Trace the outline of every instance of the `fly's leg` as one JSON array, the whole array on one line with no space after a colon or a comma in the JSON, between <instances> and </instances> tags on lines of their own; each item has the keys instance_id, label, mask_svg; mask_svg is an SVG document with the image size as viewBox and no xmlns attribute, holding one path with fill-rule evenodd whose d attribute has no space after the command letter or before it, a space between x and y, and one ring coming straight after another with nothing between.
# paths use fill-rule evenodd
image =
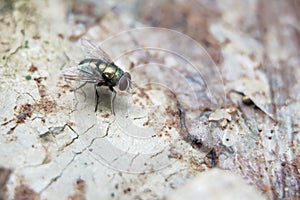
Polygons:
<instances>
[{"instance_id":1,"label":"fly's leg","mask_svg":"<svg viewBox=\"0 0 300 200\"><path fill-rule=\"evenodd\" d=\"M96 103L95 108L95 113L97 110L98 105L99 95L97 89L97 85L94 85L95 93L95 99Z\"/></svg>"},{"instance_id":2,"label":"fly's leg","mask_svg":"<svg viewBox=\"0 0 300 200\"><path fill-rule=\"evenodd\" d=\"M97 89L97 87L99 87L105 84L103 83L105 82L98 82L98 83L94 85L95 93L95 102L96 100L95 113L97 110L99 98L99 95Z\"/></svg>"},{"instance_id":3,"label":"fly's leg","mask_svg":"<svg viewBox=\"0 0 300 200\"><path fill-rule=\"evenodd\" d=\"M75 91L82 88L84 86L89 82L84 82L84 83L79 86L80 87L75 88Z\"/></svg>"},{"instance_id":4,"label":"fly's leg","mask_svg":"<svg viewBox=\"0 0 300 200\"><path fill-rule=\"evenodd\" d=\"M88 82L85 82L78 87L74 89L74 96L75 94L75 92L85 86ZM84 97L84 99L86 99L86 95L84 91L83 93ZM77 100L76 96L75 95L76 100Z\"/></svg>"},{"instance_id":5,"label":"fly's leg","mask_svg":"<svg viewBox=\"0 0 300 200\"><path fill-rule=\"evenodd\" d=\"M117 92L115 91L113 87L110 86L109 88L114 94L114 95L111 101L112 107L112 111L113 115L115 115L114 106L114 104Z\"/></svg>"}]
</instances>

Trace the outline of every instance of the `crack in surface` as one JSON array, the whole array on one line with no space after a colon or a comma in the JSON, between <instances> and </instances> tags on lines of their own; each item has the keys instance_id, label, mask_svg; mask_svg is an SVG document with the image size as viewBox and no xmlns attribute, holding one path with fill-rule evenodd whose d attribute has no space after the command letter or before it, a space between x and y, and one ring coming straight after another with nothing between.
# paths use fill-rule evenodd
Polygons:
<instances>
[{"instance_id":1,"label":"crack in surface","mask_svg":"<svg viewBox=\"0 0 300 200\"><path fill-rule=\"evenodd\" d=\"M108 123L110 124L107 126L106 133L103 137L109 136L108 135L110 128L110 127L112 123Z\"/></svg>"},{"instance_id":2,"label":"crack in surface","mask_svg":"<svg viewBox=\"0 0 300 200\"><path fill-rule=\"evenodd\" d=\"M126 151L118 157L116 157L116 158L111 161L114 162L115 162L124 156L128 154L127 153L129 152L130 147L128 147Z\"/></svg>"},{"instance_id":3,"label":"crack in surface","mask_svg":"<svg viewBox=\"0 0 300 200\"><path fill-rule=\"evenodd\" d=\"M190 134L186 125L185 118L185 112L182 107L179 101L177 101L177 108L179 112L179 115L181 127L181 134L183 134L183 136L184 140L191 144L193 147L195 146L200 149L202 147L203 143L201 139L195 137L197 136Z\"/></svg>"},{"instance_id":4,"label":"crack in surface","mask_svg":"<svg viewBox=\"0 0 300 200\"><path fill-rule=\"evenodd\" d=\"M84 135L92 129L96 124L91 125L88 129L87 127L87 130L86 130L81 134Z\"/></svg>"},{"instance_id":5,"label":"crack in surface","mask_svg":"<svg viewBox=\"0 0 300 200\"><path fill-rule=\"evenodd\" d=\"M7 66L8 61L9 61L11 56L15 55L19 50L23 48L23 45L19 45L15 50L8 54L7 58L6 56L5 66Z\"/></svg>"},{"instance_id":6,"label":"crack in surface","mask_svg":"<svg viewBox=\"0 0 300 200\"><path fill-rule=\"evenodd\" d=\"M89 145L85 147L85 148L78 152L74 152L73 158L71 159L61 171L58 175L51 179L50 182L38 193L40 194L46 190L61 177L62 177L65 170L70 166L77 156L83 153L90 148L97 139L101 139L107 136L108 134L109 128L111 124L111 122L108 126L106 133L104 136L98 137L93 138ZM67 124L66 125L62 127L65 128L67 126L75 133L76 133L77 137L72 141L74 141L79 138L79 135ZM92 128L94 126L93 124ZM91 128L90 126L89 130Z\"/></svg>"},{"instance_id":7,"label":"crack in surface","mask_svg":"<svg viewBox=\"0 0 300 200\"><path fill-rule=\"evenodd\" d=\"M131 159L129 167L132 167L134 160L140 155L142 154L138 153Z\"/></svg>"},{"instance_id":8,"label":"crack in surface","mask_svg":"<svg viewBox=\"0 0 300 200\"><path fill-rule=\"evenodd\" d=\"M72 140L64 145L64 146L58 149L58 151L62 151L65 148L69 146L74 143L75 140L79 139L79 134L67 123L62 126L56 127L48 127L49 131L48 131L43 134L42 134L39 136L41 140L42 140L45 142L49 141L49 138L46 137L51 136L55 139L55 136L60 134L64 131L66 127L70 128L70 129L74 134L75 132L76 137L72 138ZM45 152L45 156L41 164L37 165L38 166L45 164L47 164L49 161L49 151L47 147L43 144L42 146Z\"/></svg>"},{"instance_id":9,"label":"crack in surface","mask_svg":"<svg viewBox=\"0 0 300 200\"><path fill-rule=\"evenodd\" d=\"M74 129L68 124L67 123L62 126L52 127L47 128L50 130L44 133L39 136L41 138L45 137L49 135L53 135L51 136L55 137L55 135L59 135L60 133L64 131L65 127L69 127L72 131L73 132L78 136L78 135Z\"/></svg>"},{"instance_id":10,"label":"crack in surface","mask_svg":"<svg viewBox=\"0 0 300 200\"><path fill-rule=\"evenodd\" d=\"M181 173L182 172L186 172L187 169L185 168L183 169L179 169L181 170L172 173L165 177L165 181L168 181L166 182L170 181L170 180L172 177L177 175Z\"/></svg>"},{"instance_id":11,"label":"crack in surface","mask_svg":"<svg viewBox=\"0 0 300 200\"><path fill-rule=\"evenodd\" d=\"M75 141L75 140L79 139L79 134L70 126L66 124L72 131L72 132L76 134L76 137L72 138L72 139L69 143L65 144L65 147L67 147L74 143Z\"/></svg>"},{"instance_id":12,"label":"crack in surface","mask_svg":"<svg viewBox=\"0 0 300 200\"><path fill-rule=\"evenodd\" d=\"M106 130L106 134L102 136L96 137L91 140L90 144L88 144L85 148L84 147L82 151L78 152L76 153L80 153L81 152L81 153L85 151L90 148L97 139L102 139L108 136L109 129L110 129L111 124L110 122ZM87 131L91 129L91 128L95 126L95 124L93 125L89 128L88 127Z\"/></svg>"},{"instance_id":13,"label":"crack in surface","mask_svg":"<svg viewBox=\"0 0 300 200\"><path fill-rule=\"evenodd\" d=\"M49 183L43 188L41 190L39 193L39 195L46 190L61 177L62 177L62 176L64 172L70 165L75 159L77 155L81 154L82 152L78 153L75 153L73 156L73 157L66 165L61 171L58 175L51 179Z\"/></svg>"},{"instance_id":14,"label":"crack in surface","mask_svg":"<svg viewBox=\"0 0 300 200\"><path fill-rule=\"evenodd\" d=\"M97 139L102 139L108 136L110 128L112 124L113 123L109 123L106 129L105 134L105 135L98 137L93 138L91 142L79 152L73 152L74 154L72 158L63 168L58 175L57 175L50 179L50 180L47 185L42 188L38 193L40 195L50 187L62 177L65 171L73 162L76 158L76 157L85 152L85 151L90 149L90 148ZM79 134L67 123L62 126L54 127L50 127L48 128L49 130L43 134L38 137L42 138L46 138L49 134L50 135L55 138L56 135L60 134L64 131L66 127L69 127L72 132L76 134L76 138L75 136L69 143L65 144L64 148L65 147L67 147L74 143L74 142L80 138ZM44 151L45 149L46 156L42 163L37 165L27 166L25 167L35 167L43 165L45 160L47 160L48 154L49 153L46 147L43 145ZM94 124L88 128L83 134L84 134L91 130L96 124Z\"/></svg>"},{"instance_id":15,"label":"crack in surface","mask_svg":"<svg viewBox=\"0 0 300 200\"><path fill-rule=\"evenodd\" d=\"M150 156L150 158L153 158L163 153L166 148L165 146L165 148L158 152Z\"/></svg>"}]
</instances>

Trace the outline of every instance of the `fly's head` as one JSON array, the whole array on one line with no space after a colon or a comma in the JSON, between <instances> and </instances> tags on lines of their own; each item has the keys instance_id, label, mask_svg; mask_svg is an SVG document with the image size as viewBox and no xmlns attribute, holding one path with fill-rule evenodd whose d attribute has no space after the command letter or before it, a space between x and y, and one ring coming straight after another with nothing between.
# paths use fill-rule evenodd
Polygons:
<instances>
[{"instance_id":1,"label":"fly's head","mask_svg":"<svg viewBox=\"0 0 300 200\"><path fill-rule=\"evenodd\" d=\"M118 85L119 89L122 91L129 90L127 89L131 88L131 75L127 72L123 73L125 74L120 78Z\"/></svg>"}]
</instances>

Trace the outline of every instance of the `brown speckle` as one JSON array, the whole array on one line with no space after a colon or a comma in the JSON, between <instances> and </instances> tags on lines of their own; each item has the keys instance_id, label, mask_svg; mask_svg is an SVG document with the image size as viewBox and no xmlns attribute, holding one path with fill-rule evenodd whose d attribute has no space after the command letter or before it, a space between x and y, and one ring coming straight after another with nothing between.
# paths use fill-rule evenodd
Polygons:
<instances>
[{"instance_id":1,"label":"brown speckle","mask_svg":"<svg viewBox=\"0 0 300 200\"><path fill-rule=\"evenodd\" d=\"M143 122L143 126L149 126L149 120L144 123Z\"/></svg>"},{"instance_id":2,"label":"brown speckle","mask_svg":"<svg viewBox=\"0 0 300 200\"><path fill-rule=\"evenodd\" d=\"M182 158L182 154L177 151L176 150L174 147L171 147L169 151L170 151L170 154L167 156L170 158L181 159Z\"/></svg>"},{"instance_id":3,"label":"brown speckle","mask_svg":"<svg viewBox=\"0 0 300 200\"><path fill-rule=\"evenodd\" d=\"M24 122L26 119L31 117L34 109L32 105L27 103L28 104L21 105L21 106L18 112L19 113L16 117L17 119L16 123L24 123Z\"/></svg>"},{"instance_id":4,"label":"brown speckle","mask_svg":"<svg viewBox=\"0 0 300 200\"><path fill-rule=\"evenodd\" d=\"M55 111L57 106L56 102L46 99L42 99L38 102L37 102L34 104L33 105L28 103L21 105L16 115L16 119L15 119L17 124L24 123L27 118L30 118L35 110L42 111L46 112L44 113L49 113ZM16 127L16 126L14 126L10 131L11 134ZM42 119L42 122L45 122L45 119Z\"/></svg>"},{"instance_id":5,"label":"brown speckle","mask_svg":"<svg viewBox=\"0 0 300 200\"><path fill-rule=\"evenodd\" d=\"M33 72L37 71L38 68L36 66L32 65L31 65L28 70L28 71L33 73Z\"/></svg>"},{"instance_id":6,"label":"brown speckle","mask_svg":"<svg viewBox=\"0 0 300 200\"><path fill-rule=\"evenodd\" d=\"M15 189L14 200L36 200L40 199L38 194L33 190L26 185L24 184L22 184L18 186Z\"/></svg>"},{"instance_id":7,"label":"brown speckle","mask_svg":"<svg viewBox=\"0 0 300 200\"><path fill-rule=\"evenodd\" d=\"M34 105L37 110L41 110L45 112L46 113L50 113L56 110L56 106L57 106L56 102L46 99L42 99L42 100L35 104Z\"/></svg>"},{"instance_id":8,"label":"brown speckle","mask_svg":"<svg viewBox=\"0 0 300 200\"><path fill-rule=\"evenodd\" d=\"M123 190L123 191L125 194L131 192L131 188L129 187Z\"/></svg>"},{"instance_id":9,"label":"brown speckle","mask_svg":"<svg viewBox=\"0 0 300 200\"><path fill-rule=\"evenodd\" d=\"M7 134L11 134L15 131L14 130L17 126L16 124L14 127L10 128L10 129L7 133ZM9 141L13 141L15 140L11 140Z\"/></svg>"},{"instance_id":10,"label":"brown speckle","mask_svg":"<svg viewBox=\"0 0 300 200\"><path fill-rule=\"evenodd\" d=\"M38 88L39 94L42 98L46 96L47 96L46 91L46 86L42 84L42 80L46 80L48 78L46 77L41 77L37 78L34 78L35 82L36 81Z\"/></svg>"},{"instance_id":11,"label":"brown speckle","mask_svg":"<svg viewBox=\"0 0 300 200\"><path fill-rule=\"evenodd\" d=\"M171 136L169 132L165 131L165 136L171 137L169 136Z\"/></svg>"},{"instance_id":12,"label":"brown speckle","mask_svg":"<svg viewBox=\"0 0 300 200\"><path fill-rule=\"evenodd\" d=\"M38 35L34 35L32 38L36 40L40 39L41 37Z\"/></svg>"},{"instance_id":13,"label":"brown speckle","mask_svg":"<svg viewBox=\"0 0 300 200\"><path fill-rule=\"evenodd\" d=\"M8 124L13 121L15 120L13 119L11 119L7 121L7 117L6 119L5 117L3 121L5 122L0 125L4 126Z\"/></svg>"},{"instance_id":14,"label":"brown speckle","mask_svg":"<svg viewBox=\"0 0 300 200\"><path fill-rule=\"evenodd\" d=\"M110 117L109 116L109 114L107 113L103 114L102 113L101 117L106 118Z\"/></svg>"},{"instance_id":15,"label":"brown speckle","mask_svg":"<svg viewBox=\"0 0 300 200\"><path fill-rule=\"evenodd\" d=\"M62 33L58 33L57 36L62 39L64 39L64 35Z\"/></svg>"},{"instance_id":16,"label":"brown speckle","mask_svg":"<svg viewBox=\"0 0 300 200\"><path fill-rule=\"evenodd\" d=\"M86 185L85 181L79 178L80 179L77 179L75 187L75 193L72 195L68 197L68 199L73 200L83 200L87 199L85 197L86 189Z\"/></svg>"},{"instance_id":17,"label":"brown speckle","mask_svg":"<svg viewBox=\"0 0 300 200\"><path fill-rule=\"evenodd\" d=\"M67 122L67 125L70 126L75 126L75 123L73 122Z\"/></svg>"},{"instance_id":18,"label":"brown speckle","mask_svg":"<svg viewBox=\"0 0 300 200\"><path fill-rule=\"evenodd\" d=\"M135 66L133 62L131 62L129 68L129 70L132 70L134 67Z\"/></svg>"}]
</instances>

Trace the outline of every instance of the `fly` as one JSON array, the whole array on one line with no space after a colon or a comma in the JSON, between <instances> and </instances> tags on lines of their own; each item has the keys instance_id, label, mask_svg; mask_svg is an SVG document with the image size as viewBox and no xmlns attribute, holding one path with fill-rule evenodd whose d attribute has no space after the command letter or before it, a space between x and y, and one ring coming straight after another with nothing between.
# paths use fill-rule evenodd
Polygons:
<instances>
[{"instance_id":1,"label":"fly","mask_svg":"<svg viewBox=\"0 0 300 200\"><path fill-rule=\"evenodd\" d=\"M115 116L114 107L114 103L116 96L116 92L114 88L117 84L121 91L124 91L131 87L131 76L128 72L124 72L122 69L115 65L107 53L87 39L81 39L80 41L82 46L84 50L87 55L87 58L83 60L76 66L65 69L61 72L62 76L67 79L72 80L84 82L78 89L85 85L86 83L90 83L94 84L96 101L95 112L97 111L99 96L97 91L97 87L106 86L114 93L111 101L112 105L112 112Z\"/></svg>"}]
</instances>

